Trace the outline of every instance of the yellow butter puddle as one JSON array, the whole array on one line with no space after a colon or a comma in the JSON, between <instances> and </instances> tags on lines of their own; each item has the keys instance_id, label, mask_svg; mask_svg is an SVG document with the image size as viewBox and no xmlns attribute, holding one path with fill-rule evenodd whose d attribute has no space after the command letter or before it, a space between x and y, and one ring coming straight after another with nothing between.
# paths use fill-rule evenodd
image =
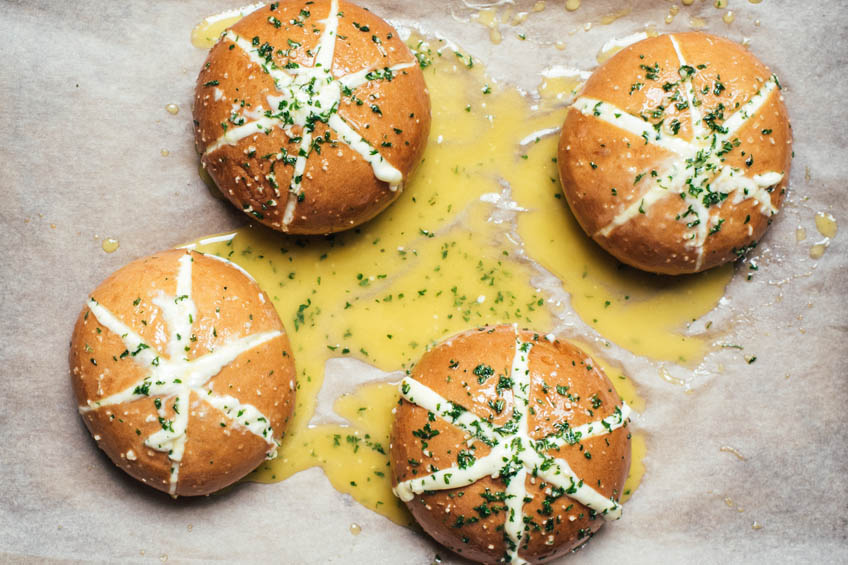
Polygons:
<instances>
[{"instance_id":1,"label":"yellow butter puddle","mask_svg":"<svg viewBox=\"0 0 848 565\"><path fill-rule=\"evenodd\" d=\"M532 133L558 127L565 116L561 104L543 104L534 110L530 99L514 89L494 84L471 57L440 45L440 53L418 44L432 101L433 119L430 141L422 162L397 202L379 217L360 228L327 238L291 238L254 225L242 228L233 235L199 240L197 249L231 259L248 270L271 297L290 335L298 371L297 407L278 458L262 465L248 479L266 482L280 481L311 466L321 466L334 487L401 525L411 522L404 506L391 494L387 452L392 409L397 400L396 388L386 383L371 383L337 399L334 408L350 425L309 425L324 376L325 362L334 357L354 357L386 371L409 369L428 346L456 332L481 325L513 322L547 333L554 325L548 295L531 284L540 271L520 254L522 241L527 255L560 278L576 312L602 336L638 354L665 360L696 363L708 348L702 338L682 335L686 323L703 315L717 303L730 276L730 268L684 279L657 278L622 269L584 236L561 200L554 162L556 136L535 138ZM491 195L506 191L524 212L518 212L518 243L510 232L512 223L492 221ZM645 406L632 383L615 368L605 368L622 397L638 410ZM634 435L633 465L626 489L631 493L643 473L644 437ZM520 141L530 136L529 146L520 149Z\"/></svg>"}]
</instances>

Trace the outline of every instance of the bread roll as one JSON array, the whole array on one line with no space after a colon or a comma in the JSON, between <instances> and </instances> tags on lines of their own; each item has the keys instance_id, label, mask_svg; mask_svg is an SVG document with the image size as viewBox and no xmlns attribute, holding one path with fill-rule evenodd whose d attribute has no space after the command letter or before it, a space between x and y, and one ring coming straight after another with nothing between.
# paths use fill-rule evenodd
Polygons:
<instances>
[{"instance_id":1,"label":"bread roll","mask_svg":"<svg viewBox=\"0 0 848 565\"><path fill-rule=\"evenodd\" d=\"M83 420L96 441L115 464L140 481L174 496L207 494L231 484L274 455L292 411L295 392L295 370L288 339L277 314L266 295L245 271L223 259L183 250L169 250L132 262L110 276L92 294L77 320L70 346L71 381Z\"/></svg>"},{"instance_id":2,"label":"bread roll","mask_svg":"<svg viewBox=\"0 0 848 565\"><path fill-rule=\"evenodd\" d=\"M629 469L630 441L627 426L630 409L621 402L609 380L584 352L569 343L509 326L479 328L455 336L426 353L401 385L401 399L397 408L391 438L392 475L395 494L404 501L418 522L436 540L464 557L481 562L535 563L555 558L586 541L606 520L619 518L621 510L618 500Z\"/></svg>"},{"instance_id":3,"label":"bread roll","mask_svg":"<svg viewBox=\"0 0 848 565\"><path fill-rule=\"evenodd\" d=\"M782 204L788 181L792 151L790 128L778 78L741 45L699 31L648 38L623 49L593 73L567 115L559 143L558 162L563 191L574 215L587 234L619 260L637 268L658 273L677 274L697 272L731 261L756 245Z\"/></svg>"},{"instance_id":4,"label":"bread roll","mask_svg":"<svg viewBox=\"0 0 848 565\"><path fill-rule=\"evenodd\" d=\"M430 127L430 99L417 61L393 28L377 16L345 0L289 1L264 5L228 29L211 51L197 80L194 108L196 146L202 163L225 196L239 209L274 229L296 234L327 234L360 225L387 207L399 194L402 186L423 153Z\"/></svg>"}]
</instances>

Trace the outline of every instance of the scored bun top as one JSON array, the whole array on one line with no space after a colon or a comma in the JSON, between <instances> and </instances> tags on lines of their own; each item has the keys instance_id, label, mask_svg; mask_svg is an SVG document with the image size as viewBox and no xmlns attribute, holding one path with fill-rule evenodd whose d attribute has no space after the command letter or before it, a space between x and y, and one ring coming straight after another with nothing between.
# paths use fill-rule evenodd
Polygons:
<instances>
[{"instance_id":1,"label":"scored bun top","mask_svg":"<svg viewBox=\"0 0 848 565\"><path fill-rule=\"evenodd\" d=\"M594 72L568 113L560 139L558 161L563 191L574 215L587 234L619 260L643 270L668 274L694 273L730 261L756 245L780 207L788 184L791 155L791 132L778 78L743 47L725 39L699 32L655 36L626 47Z\"/></svg>"},{"instance_id":2,"label":"scored bun top","mask_svg":"<svg viewBox=\"0 0 848 565\"><path fill-rule=\"evenodd\" d=\"M453 337L426 353L403 382L391 437L392 479L396 495L403 499L420 525L441 544L470 559L483 562L538 562L559 556L587 540L606 520L620 517L618 500L629 469L630 443L627 428L629 408L621 402L611 383L584 352L568 343L508 325L471 330Z\"/></svg>"},{"instance_id":3,"label":"scored bun top","mask_svg":"<svg viewBox=\"0 0 848 565\"><path fill-rule=\"evenodd\" d=\"M228 261L185 250L169 250L133 262L112 274L93 292L78 318L71 342L70 359L72 383L83 420L99 445L118 466L140 481L176 496L206 494L227 486L252 470L269 454L274 454L292 411L295 392L294 365L287 336L269 298L247 274Z\"/></svg>"},{"instance_id":4,"label":"scored bun top","mask_svg":"<svg viewBox=\"0 0 848 565\"><path fill-rule=\"evenodd\" d=\"M197 81L194 108L196 146L204 166L228 200L250 216L275 229L296 234L323 234L351 228L375 216L392 202L424 151L430 127L430 100L417 60L391 26L366 10L343 0L318 0L313 2L290 0L262 6L228 29L211 51Z\"/></svg>"}]
</instances>

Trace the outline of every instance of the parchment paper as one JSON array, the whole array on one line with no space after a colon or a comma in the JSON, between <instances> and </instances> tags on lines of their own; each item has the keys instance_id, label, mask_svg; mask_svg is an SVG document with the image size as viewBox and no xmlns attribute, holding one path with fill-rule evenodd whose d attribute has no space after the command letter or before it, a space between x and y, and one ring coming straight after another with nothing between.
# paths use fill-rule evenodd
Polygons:
<instances>
[{"instance_id":1,"label":"parchment paper","mask_svg":"<svg viewBox=\"0 0 848 565\"><path fill-rule=\"evenodd\" d=\"M67 349L73 323L87 295L105 276L132 259L208 234L241 226L245 217L213 197L199 179L190 129L193 82L206 53L189 45L189 32L203 17L240 4L221 0L173 2L20 2L0 1L0 89L4 119L0 134L0 211L4 236L0 338L0 560L209 561L312 563L431 563L438 553L446 562L455 558L421 534L395 525L334 491L319 470L311 469L277 485L241 484L218 496L173 501L123 475L97 448L79 419L68 381ZM706 563L848 562L848 454L844 432L847 400L846 248L848 161L845 157L848 79L847 7L839 0L812 3L729 0L736 22L727 26L711 0L684 7L671 25L663 24L670 2L632 1L630 13L607 26L598 21L621 3L588 0L573 14L554 1L518 29L505 29L503 44L491 44L485 27L466 21L472 11L458 2L363 0L364 4L401 27L415 27L456 41L487 65L494 78L534 90L541 70L552 65L591 69L604 42L655 26L658 31L686 31L691 15L705 18L708 30L739 41L750 37L752 49L781 77L796 139L789 200L756 254L761 268L750 283L740 268L719 307L705 319L731 331L721 339L744 345L744 352L725 350L710 356L695 373L674 373L688 381L687 388L660 379L657 364L613 347L606 354L635 379L648 407L635 423L648 439L647 475L619 521L609 525L569 562ZM810 259L809 246L819 238L812 221L817 210L832 213L843 227L821 260ZM564 315L560 327L593 335L574 313ZM101 238L118 237L121 249L111 255L101 251ZM796 227L806 227L807 240L796 244ZM177 117L164 111L168 102L181 106ZM351 522L363 527L358 537L348 532ZM568 47L562 52L551 45L562 38ZM756 354L758 361L748 366L743 356ZM745 460L720 448L731 445ZM528 11L534 2L518 1Z\"/></svg>"}]
</instances>

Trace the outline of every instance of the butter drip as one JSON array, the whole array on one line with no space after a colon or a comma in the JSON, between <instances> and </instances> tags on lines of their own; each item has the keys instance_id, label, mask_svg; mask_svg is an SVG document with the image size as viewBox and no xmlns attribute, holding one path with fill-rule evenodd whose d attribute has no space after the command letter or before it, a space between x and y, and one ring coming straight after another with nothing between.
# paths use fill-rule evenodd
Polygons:
<instances>
[{"instance_id":1,"label":"butter drip","mask_svg":"<svg viewBox=\"0 0 848 565\"><path fill-rule=\"evenodd\" d=\"M260 8L264 7L264 2L258 2L238 8L229 10L207 17L192 29L190 39L193 46L200 48L211 48L219 39L222 33L229 27L237 22L245 16Z\"/></svg>"}]
</instances>

